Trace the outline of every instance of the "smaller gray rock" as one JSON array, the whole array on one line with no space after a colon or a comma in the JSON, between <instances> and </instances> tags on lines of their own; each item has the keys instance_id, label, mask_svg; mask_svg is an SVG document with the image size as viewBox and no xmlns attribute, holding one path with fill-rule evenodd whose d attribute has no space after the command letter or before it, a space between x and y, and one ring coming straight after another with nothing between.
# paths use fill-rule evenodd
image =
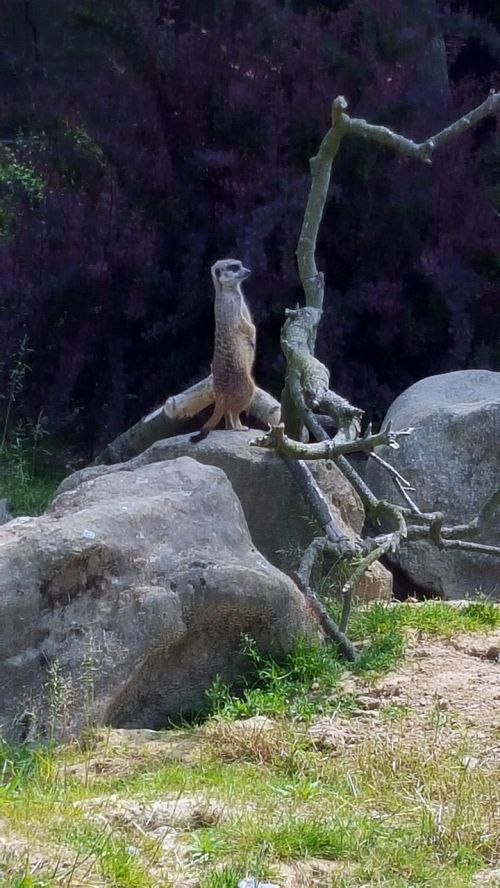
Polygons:
<instances>
[{"instance_id":1,"label":"smaller gray rock","mask_svg":"<svg viewBox=\"0 0 500 888\"><path fill-rule=\"evenodd\" d=\"M393 430L413 426L415 432L402 442L398 451L382 446L375 451L394 466L410 483L414 491L413 498L422 511L440 511L445 514L445 524L463 524L473 519L500 485L500 373L482 370L470 370L453 372L423 379L402 393L391 406L383 422L391 421ZM402 546L391 558L417 588L423 588L450 599L468 598L482 592L494 600L500 600L500 574L497 558L456 551L441 551L425 540ZM364 478L377 496L397 502L400 498L391 478L378 464L369 460ZM497 546L500 539L500 508L484 525L480 535L473 538L477 542Z\"/></svg>"},{"instance_id":2,"label":"smaller gray rock","mask_svg":"<svg viewBox=\"0 0 500 888\"><path fill-rule=\"evenodd\" d=\"M253 877L247 877L238 883L238 888L281 888L277 883L262 882L258 880Z\"/></svg>"}]
</instances>

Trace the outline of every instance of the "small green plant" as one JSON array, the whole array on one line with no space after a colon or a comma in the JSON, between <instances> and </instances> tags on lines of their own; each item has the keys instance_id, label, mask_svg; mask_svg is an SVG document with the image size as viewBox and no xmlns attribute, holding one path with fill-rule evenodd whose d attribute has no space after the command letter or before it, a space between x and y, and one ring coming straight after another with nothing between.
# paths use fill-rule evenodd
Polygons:
<instances>
[{"instance_id":1,"label":"small green plant","mask_svg":"<svg viewBox=\"0 0 500 888\"><path fill-rule=\"evenodd\" d=\"M354 666L354 672L359 673L378 673L387 671L394 667L404 654L405 646L405 637L403 632L395 625L385 632L376 632L370 639L369 643L362 650Z\"/></svg>"},{"instance_id":2,"label":"small green plant","mask_svg":"<svg viewBox=\"0 0 500 888\"><path fill-rule=\"evenodd\" d=\"M329 821L328 818L313 820L305 820L294 817L290 817L279 825L266 831L262 838L273 851L278 859L299 859L303 857L313 857L327 859L337 859L343 855L348 845L348 832L344 824Z\"/></svg>"},{"instance_id":3,"label":"small green plant","mask_svg":"<svg viewBox=\"0 0 500 888\"><path fill-rule=\"evenodd\" d=\"M42 438L46 435L42 411L34 422L18 421L13 423L16 406L21 397L26 377L30 370L28 359L31 350L28 346L28 340L25 335L19 343L17 351L13 357L7 375L6 392L0 396L3 401L2 420L0 438L0 497L7 499L15 514L38 514L44 510L51 498L59 480L54 473L49 472L39 465Z\"/></svg>"},{"instance_id":4,"label":"small green plant","mask_svg":"<svg viewBox=\"0 0 500 888\"><path fill-rule=\"evenodd\" d=\"M15 212L15 204L20 199L32 208L40 204L45 194L45 184L42 178L30 162L22 159L23 144L20 140L16 151L5 145L0 146L0 194L2 198L2 205L0 209L0 238L7 238L12 235Z\"/></svg>"},{"instance_id":5,"label":"small green plant","mask_svg":"<svg viewBox=\"0 0 500 888\"><path fill-rule=\"evenodd\" d=\"M42 200L44 193L44 184L43 180L33 167L20 161L12 150L3 145L0 160L0 187L9 192L19 190L27 196L32 203L36 203Z\"/></svg>"},{"instance_id":6,"label":"small green plant","mask_svg":"<svg viewBox=\"0 0 500 888\"><path fill-rule=\"evenodd\" d=\"M100 827L91 823L82 823L72 828L65 836L79 852L85 852L94 856L106 881L117 888L149 888L151 881L146 869L141 863L140 856L133 845L127 842L125 838L109 828Z\"/></svg>"},{"instance_id":7,"label":"small green plant","mask_svg":"<svg viewBox=\"0 0 500 888\"><path fill-rule=\"evenodd\" d=\"M407 717L410 711L407 705L399 703L390 703L380 709L380 715L383 720L388 721L396 721L401 720Z\"/></svg>"},{"instance_id":8,"label":"small green plant","mask_svg":"<svg viewBox=\"0 0 500 888\"><path fill-rule=\"evenodd\" d=\"M69 714L74 698L73 687L71 675L65 677L59 661L55 660L48 664L46 685L49 707L49 735L51 740L65 737L70 718Z\"/></svg>"},{"instance_id":9,"label":"small green plant","mask_svg":"<svg viewBox=\"0 0 500 888\"><path fill-rule=\"evenodd\" d=\"M28 348L28 338L26 333L19 342L17 352L14 354L10 368L8 372L7 393L0 395L0 398L5 401L2 435L0 442L0 449L5 446L10 425L12 411L17 400L22 391L26 375L30 369L27 360L28 355L31 353L32 349Z\"/></svg>"},{"instance_id":10,"label":"small green plant","mask_svg":"<svg viewBox=\"0 0 500 888\"><path fill-rule=\"evenodd\" d=\"M226 850L226 843L224 838L211 828L197 830L193 835L192 839L188 847L191 856L193 860L200 863L210 861L218 856Z\"/></svg>"},{"instance_id":11,"label":"small green plant","mask_svg":"<svg viewBox=\"0 0 500 888\"><path fill-rule=\"evenodd\" d=\"M248 660L249 666L244 683L235 692L218 676L207 693L212 714L227 718L245 718L254 715L282 716L287 715L301 719L307 719L324 711L326 699L334 693L338 685L343 669L336 650L331 646L310 642L302 638L297 639L291 651L280 660L262 655L253 641L247 637L242 641L242 650Z\"/></svg>"},{"instance_id":12,"label":"small green plant","mask_svg":"<svg viewBox=\"0 0 500 888\"><path fill-rule=\"evenodd\" d=\"M0 739L0 799L6 800L15 797L27 788L37 775L44 779L50 776L52 767L53 751L49 746L34 746L22 744L12 744Z\"/></svg>"},{"instance_id":13,"label":"small green plant","mask_svg":"<svg viewBox=\"0 0 500 888\"><path fill-rule=\"evenodd\" d=\"M245 875L241 869L230 866L226 866L222 868L207 873L200 883L200 888L237 888Z\"/></svg>"}]
</instances>

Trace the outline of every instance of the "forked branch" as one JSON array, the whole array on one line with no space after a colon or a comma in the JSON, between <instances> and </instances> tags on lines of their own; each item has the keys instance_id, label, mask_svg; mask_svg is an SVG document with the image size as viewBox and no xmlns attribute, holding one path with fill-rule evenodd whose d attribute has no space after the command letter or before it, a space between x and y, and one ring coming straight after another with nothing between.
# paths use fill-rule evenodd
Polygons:
<instances>
[{"instance_id":1,"label":"forked branch","mask_svg":"<svg viewBox=\"0 0 500 888\"><path fill-rule=\"evenodd\" d=\"M392 466L372 451L382 443L397 450L400 439L410 434L412 429L393 431L388 424L374 435L370 427L360 436L361 410L351 404L330 388L329 370L314 355L317 330L321 319L324 295L324 277L315 264L316 245L329 187L332 165L345 136L349 134L376 142L408 156L430 164L433 152L452 138L461 134L486 117L500 112L500 94L492 91L483 103L422 143L417 143L382 126L375 126L362 119L352 118L347 114L347 102L341 95L333 101L331 126L321 142L318 152L310 161L311 184L297 249L298 269L305 296L305 307L288 311L281 338L282 346L287 362L286 380L282 398L283 425L273 425L267 434L253 442L257 446L274 449L290 464L292 460L333 459L360 495L372 525L389 525L388 531L365 542L365 549L343 587L344 607L340 630L346 629L353 589L365 570L381 555L402 545L408 540L427 538L442 549L452 548L495 556L500 555L500 548L460 539L475 534L500 503L500 491L493 494L480 515L466 525L446 528L443 515L423 513L415 503L409 483ZM346 454L360 451L370 454L390 474L405 502L403 506L379 500L345 458ZM312 554L325 551L318 542L304 557L302 571L307 573ZM332 441L325 429L324 416L338 429ZM307 443L308 432L317 443Z\"/></svg>"}]
</instances>

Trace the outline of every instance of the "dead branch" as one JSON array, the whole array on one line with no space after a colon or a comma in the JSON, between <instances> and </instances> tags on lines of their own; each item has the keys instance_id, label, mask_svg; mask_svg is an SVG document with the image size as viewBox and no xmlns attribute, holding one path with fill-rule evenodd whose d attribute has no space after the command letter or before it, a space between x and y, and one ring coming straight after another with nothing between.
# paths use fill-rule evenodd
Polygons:
<instances>
[{"instance_id":1,"label":"dead branch","mask_svg":"<svg viewBox=\"0 0 500 888\"><path fill-rule=\"evenodd\" d=\"M283 425L275 426L264 436L253 442L256 446L274 448L286 461L328 458L333 459L361 497L368 518L374 526L388 524L391 530L367 542L367 549L343 587L344 609L340 629L346 630L353 587L368 567L381 555L415 538L428 538L441 548L452 548L492 555L500 555L500 548L460 539L475 534L500 501L500 491L493 495L477 518L465 525L447 529L442 515L422 513L410 495L411 489L407 481L388 463L372 452L382 443L395 449L399 447L398 439L411 433L412 428L393 432L388 424L375 434L368 428L363 436L359 435L362 412L330 389L329 371L314 355L315 340L322 313L324 294L324 276L317 268L315 259L317 239L327 197L332 165L344 137L348 134L371 140L430 165L432 153L449 139L461 134L487 116L500 112L500 93L492 92L482 104L424 142L417 143L384 127L371 125L367 121L348 117L346 100L340 95L332 104L332 125L321 142L317 155L310 160L311 185L297 248L298 267L306 304L304 308L288 311L281 338L282 346L287 362L286 380L282 398ZM378 461L391 475L406 504L401 506L378 499L346 459L345 454L363 450ZM324 415L337 426L337 435L331 440L325 430ZM318 543L306 554L303 569L307 571L312 554L324 551ZM306 429L318 443L307 443Z\"/></svg>"},{"instance_id":2,"label":"dead branch","mask_svg":"<svg viewBox=\"0 0 500 888\"><path fill-rule=\"evenodd\" d=\"M285 457L284 460L291 474L320 529L325 534L325 538L334 549L338 557L353 556L360 552L359 547L348 538L338 526L331 512L325 497L309 468L304 462Z\"/></svg>"},{"instance_id":3,"label":"dead branch","mask_svg":"<svg viewBox=\"0 0 500 888\"><path fill-rule=\"evenodd\" d=\"M158 440L184 433L183 424L211 405L214 401L212 376L210 375L179 394L168 398L163 405L139 420L136 424L115 438L93 461L94 465L123 462L141 453ZM279 422L281 410L280 403L264 390L257 388L248 411L263 427Z\"/></svg>"},{"instance_id":4,"label":"dead branch","mask_svg":"<svg viewBox=\"0 0 500 888\"><path fill-rule=\"evenodd\" d=\"M311 579L313 572L323 560L325 553L329 553L335 557L339 558L337 546L333 544L325 537L318 537L313 540L306 549L296 573L296 579L299 586L303 591L314 610L326 635L334 641L348 659L354 661L357 657L357 653L353 645L345 635L345 630L347 626L348 613L344 604L340 625L336 624L329 615L325 607L312 588Z\"/></svg>"},{"instance_id":5,"label":"dead branch","mask_svg":"<svg viewBox=\"0 0 500 888\"><path fill-rule=\"evenodd\" d=\"M376 434L373 434L369 425L364 435L354 440L339 441L325 437L318 443L309 444L291 439L285 433L285 425L281 423L273 427L261 438L254 439L251 444L259 447L276 450L280 455L297 459L317 460L322 459L335 459L341 455L348 453L372 451L376 447L385 445L395 449L399 449L398 438L408 436L414 429L404 429L393 432L390 422Z\"/></svg>"}]
</instances>

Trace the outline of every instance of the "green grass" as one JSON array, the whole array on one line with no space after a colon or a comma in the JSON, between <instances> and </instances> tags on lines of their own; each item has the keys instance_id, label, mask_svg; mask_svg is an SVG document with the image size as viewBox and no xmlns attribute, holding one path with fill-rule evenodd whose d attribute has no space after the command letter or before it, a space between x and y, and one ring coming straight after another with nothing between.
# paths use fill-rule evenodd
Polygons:
<instances>
[{"instance_id":1,"label":"green grass","mask_svg":"<svg viewBox=\"0 0 500 888\"><path fill-rule=\"evenodd\" d=\"M466 768L462 762L466 746L445 750L438 745L414 749L402 734L388 744L369 739L343 760L309 752L306 774L296 773L292 781L277 764L254 766L238 761L222 765L209 761L191 767L175 766L186 773L182 795L196 791L220 799L236 810L228 819L185 835L184 842L190 864L198 868L202 888L231 888L247 873L272 880L280 862L312 858L335 861L348 872L345 885L468 885L472 873L498 858L500 847L495 811L500 799L500 773ZM105 884L127 888L142 888L156 884L150 873L159 851L139 833L112 821L109 826L90 823L72 807L75 795L114 794L124 798L144 798L140 783L116 785L103 779L96 790L58 783L40 772L25 789L25 804L2 809L2 819L10 815L15 827L23 829L29 816L32 834L63 845L81 862L90 855ZM144 760L142 780L156 786L153 801L174 790L163 765L163 779L156 780L156 767ZM22 872L5 885L56 885L48 873L47 880L32 881Z\"/></svg>"},{"instance_id":2,"label":"green grass","mask_svg":"<svg viewBox=\"0 0 500 888\"><path fill-rule=\"evenodd\" d=\"M415 713L406 704L390 702L380 710L379 733L352 716L357 743L333 750L311 742L307 730L310 720L339 712L343 721L354 711L354 696L342 694L341 679L346 668L333 649L299 642L283 661L261 656L248 638L243 644L252 672L236 695L219 681L212 689L209 702L216 717L206 726L185 729L200 746L200 755L183 763L139 747L123 765L124 752L101 747L32 748L0 744L0 820L3 832L28 841L29 852L0 859L0 883L8 888L47 888L85 884L129 888L181 885L184 865L202 888L235 888L246 875L283 885L280 866L316 859L331 867L324 884L354 888L365 885L467 888L475 872L499 864L500 762L483 764L477 737L469 737L452 712L419 713L419 731L414 730ZM354 613L352 634L366 643L357 669L369 675L379 674L403 657L406 628L431 636L499 627L500 609L481 601L456 609L434 601L417 606L374 607ZM223 815L172 830L164 846L145 816L126 820L111 813L119 800L137 800L149 811L163 799L183 799L188 796L220 803ZM257 713L273 717L270 733L241 736L233 720ZM71 765L102 760L105 766L88 770L89 778L72 776ZM99 798L91 814L79 803Z\"/></svg>"},{"instance_id":3,"label":"green grass","mask_svg":"<svg viewBox=\"0 0 500 888\"><path fill-rule=\"evenodd\" d=\"M200 888L237 888L244 875L243 870L230 866L207 873L200 883Z\"/></svg>"},{"instance_id":4,"label":"green grass","mask_svg":"<svg viewBox=\"0 0 500 888\"><path fill-rule=\"evenodd\" d=\"M339 711L348 712L353 701L338 689L346 664L333 646L317 644L298 639L290 653L280 660L261 656L251 639L245 638L241 647L248 660L249 669L244 680L239 687L230 687L218 677L208 693L210 714L225 718L245 718L257 715L288 717L307 721L326 712ZM376 603L370 608L354 611L349 631L353 641L364 641L359 658L353 668L355 674L376 675L394 668L404 655L406 641L405 630L415 629L429 636L448 636L461 631L489 630L500 626L500 608L487 601L477 601L460 608L438 601L428 601L416 607L411 605L389 606Z\"/></svg>"},{"instance_id":5,"label":"green grass","mask_svg":"<svg viewBox=\"0 0 500 888\"><path fill-rule=\"evenodd\" d=\"M46 776L50 774L52 765L52 753L50 748L45 746L35 747L17 744L12 744L0 739L0 798L11 798L23 792L35 777Z\"/></svg>"},{"instance_id":6,"label":"green grass","mask_svg":"<svg viewBox=\"0 0 500 888\"><path fill-rule=\"evenodd\" d=\"M127 837L120 835L118 831L114 831L88 823L82 823L68 830L64 827L61 838L74 847L82 858L89 855L96 859L100 872L106 881L117 888L149 888L151 881L145 866L141 862L141 857L136 847L128 842Z\"/></svg>"},{"instance_id":7,"label":"green grass","mask_svg":"<svg viewBox=\"0 0 500 888\"><path fill-rule=\"evenodd\" d=\"M241 647L249 662L249 668L244 681L238 689L232 689L220 679L216 679L208 693L211 714L227 718L246 718L254 715L285 716L302 719L308 719L324 710L327 705L327 697L333 693L338 686L345 667L334 647L311 643L299 638L290 653L281 660L262 656L251 639L245 638Z\"/></svg>"},{"instance_id":8,"label":"green grass","mask_svg":"<svg viewBox=\"0 0 500 888\"><path fill-rule=\"evenodd\" d=\"M474 631L498 628L500 624L500 610L493 602L486 600L478 600L461 607L454 607L440 600L430 600L418 606L404 605L388 607L378 603L367 609L354 611L349 629L351 637L355 640L367 637L373 639L382 636L390 636L407 628L415 629L430 636L436 635L449 636L461 631Z\"/></svg>"},{"instance_id":9,"label":"green grass","mask_svg":"<svg viewBox=\"0 0 500 888\"><path fill-rule=\"evenodd\" d=\"M8 500L15 515L30 515L35 516L41 514L50 502L59 483L62 479L62 474L45 470L40 468L33 452L11 443L5 443L0 449L0 497Z\"/></svg>"},{"instance_id":10,"label":"green grass","mask_svg":"<svg viewBox=\"0 0 500 888\"><path fill-rule=\"evenodd\" d=\"M280 860L316 858L347 864L354 875L350 885L367 884L467 885L472 872L500 854L500 837L495 827L495 807L500 797L498 781L499 774L469 771L461 763L462 749L448 752L410 749L404 737L386 751L382 745L368 742L344 763L317 759L308 763L320 787L314 799L286 805L275 796L283 786L283 777L270 780L271 772L268 768L269 789L259 808L259 817L250 814L200 832L190 852L197 858L212 863L217 859L225 864L249 870L249 862L264 848L268 874ZM251 793L251 782L247 782L247 798Z\"/></svg>"}]
</instances>

